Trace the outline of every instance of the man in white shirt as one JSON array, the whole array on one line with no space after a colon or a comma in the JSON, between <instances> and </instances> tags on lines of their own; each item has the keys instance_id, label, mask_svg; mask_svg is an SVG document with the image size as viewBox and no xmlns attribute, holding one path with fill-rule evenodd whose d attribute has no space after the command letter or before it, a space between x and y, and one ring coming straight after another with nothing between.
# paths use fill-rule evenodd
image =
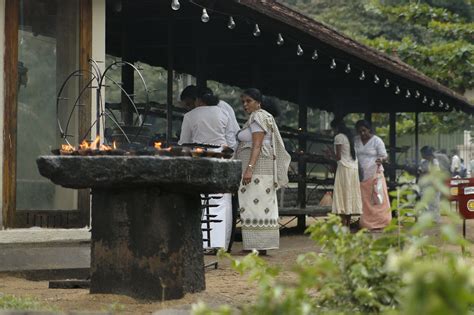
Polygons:
<instances>
[{"instance_id":1,"label":"man in white shirt","mask_svg":"<svg viewBox=\"0 0 474 315\"><path fill-rule=\"evenodd\" d=\"M227 126L225 138L228 139L228 146L234 150L235 150L237 145L236 136L240 128L240 127L236 119L235 113L232 107L226 102L222 100L219 100L217 106L223 110L229 118L229 121ZM194 85L189 85L183 90L180 96L183 105L186 109L191 110L196 107L196 103L198 92L198 88Z\"/></svg>"},{"instance_id":2,"label":"man in white shirt","mask_svg":"<svg viewBox=\"0 0 474 315\"><path fill-rule=\"evenodd\" d=\"M193 86L189 86L181 93L181 99L187 108L195 107L184 115L181 130L179 144L191 143L224 146L235 148L237 144L235 126L232 126L231 118L228 112L224 109L218 106L220 102L210 89L206 88L197 88ZM227 250L230 242L232 231L232 194L213 194L207 197L212 198L207 202L213 206L208 209L209 215L216 216L212 218L218 222L210 222L210 235L209 240L204 242L204 248L223 248ZM204 232L203 239L207 239L207 232ZM203 223L203 228L207 228L206 223ZM203 205L207 201L203 199Z\"/></svg>"}]
</instances>

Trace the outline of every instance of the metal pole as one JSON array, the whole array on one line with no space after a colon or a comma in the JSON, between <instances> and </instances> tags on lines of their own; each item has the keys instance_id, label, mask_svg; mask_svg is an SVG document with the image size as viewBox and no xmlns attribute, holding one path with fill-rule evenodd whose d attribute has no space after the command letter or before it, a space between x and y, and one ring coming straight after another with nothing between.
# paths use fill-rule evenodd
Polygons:
<instances>
[{"instance_id":1,"label":"metal pole","mask_svg":"<svg viewBox=\"0 0 474 315\"><path fill-rule=\"evenodd\" d=\"M418 169L419 161L419 112L416 112L415 115L415 157L416 163L415 161L416 169Z\"/></svg>"},{"instance_id":2,"label":"metal pole","mask_svg":"<svg viewBox=\"0 0 474 315\"><path fill-rule=\"evenodd\" d=\"M390 112L389 115L390 127L389 134L390 156L390 162L391 166L389 175L390 177L390 181L394 182L395 181L396 173L396 112Z\"/></svg>"},{"instance_id":3,"label":"metal pole","mask_svg":"<svg viewBox=\"0 0 474 315\"><path fill-rule=\"evenodd\" d=\"M171 142L172 138L173 121L172 120L173 111L172 107L173 103L173 79L174 57L174 24L172 20L168 25L168 56L167 79L167 107L166 105L167 111L166 116L167 122L166 141L168 144Z\"/></svg>"}]
</instances>

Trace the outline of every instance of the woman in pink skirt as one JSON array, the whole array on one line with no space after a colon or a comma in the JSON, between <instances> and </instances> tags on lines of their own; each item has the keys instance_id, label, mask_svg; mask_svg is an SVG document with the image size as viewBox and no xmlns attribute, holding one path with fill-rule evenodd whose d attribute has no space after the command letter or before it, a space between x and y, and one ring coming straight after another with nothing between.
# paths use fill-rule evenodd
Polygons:
<instances>
[{"instance_id":1,"label":"woman in pink skirt","mask_svg":"<svg viewBox=\"0 0 474 315\"><path fill-rule=\"evenodd\" d=\"M373 134L372 128L369 121L361 120L356 123L356 128L358 135L354 139L359 166L362 170L360 187L361 191L363 208L360 223L361 227L370 230L377 230L385 228L390 222L392 217L391 215L390 204L385 177L384 178L382 162L387 158L387 153L382 139Z\"/></svg>"}]
</instances>

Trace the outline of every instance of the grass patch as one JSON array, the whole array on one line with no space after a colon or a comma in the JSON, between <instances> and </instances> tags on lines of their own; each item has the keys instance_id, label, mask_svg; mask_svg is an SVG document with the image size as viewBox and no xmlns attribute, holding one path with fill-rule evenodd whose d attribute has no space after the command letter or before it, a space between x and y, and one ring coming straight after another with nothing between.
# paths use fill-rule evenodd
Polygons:
<instances>
[{"instance_id":1,"label":"grass patch","mask_svg":"<svg viewBox=\"0 0 474 315\"><path fill-rule=\"evenodd\" d=\"M0 310L52 310L52 308L39 302L37 299L28 297L19 297L12 295L4 295L0 293Z\"/></svg>"}]
</instances>

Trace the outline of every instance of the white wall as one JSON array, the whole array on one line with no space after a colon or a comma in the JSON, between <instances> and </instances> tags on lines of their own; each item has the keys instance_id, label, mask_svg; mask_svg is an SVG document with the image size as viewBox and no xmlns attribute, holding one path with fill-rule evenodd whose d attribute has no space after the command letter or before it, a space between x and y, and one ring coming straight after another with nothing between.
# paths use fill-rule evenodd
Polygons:
<instances>
[{"instance_id":1,"label":"white wall","mask_svg":"<svg viewBox=\"0 0 474 315\"><path fill-rule=\"evenodd\" d=\"M0 0L0 136L0 179L4 178L3 177L3 140L4 104L4 84L5 80L4 75L4 63L5 41L5 0ZM3 203L3 189L2 185L4 180L0 180L0 208ZM3 225L2 216L3 209L0 209L0 226L0 230L3 229Z\"/></svg>"},{"instance_id":2,"label":"white wall","mask_svg":"<svg viewBox=\"0 0 474 315\"><path fill-rule=\"evenodd\" d=\"M92 59L98 62L98 64L102 72L105 70L106 48L105 49L106 41L106 0L94 0L92 3L93 6L92 11ZM91 97L92 101L91 120L93 123L96 119L97 111L96 92L93 88ZM105 100L104 95L106 94L102 90L102 102L106 101ZM95 130L92 130L91 135L95 135ZM103 134L101 134L101 139L103 139Z\"/></svg>"}]
</instances>

